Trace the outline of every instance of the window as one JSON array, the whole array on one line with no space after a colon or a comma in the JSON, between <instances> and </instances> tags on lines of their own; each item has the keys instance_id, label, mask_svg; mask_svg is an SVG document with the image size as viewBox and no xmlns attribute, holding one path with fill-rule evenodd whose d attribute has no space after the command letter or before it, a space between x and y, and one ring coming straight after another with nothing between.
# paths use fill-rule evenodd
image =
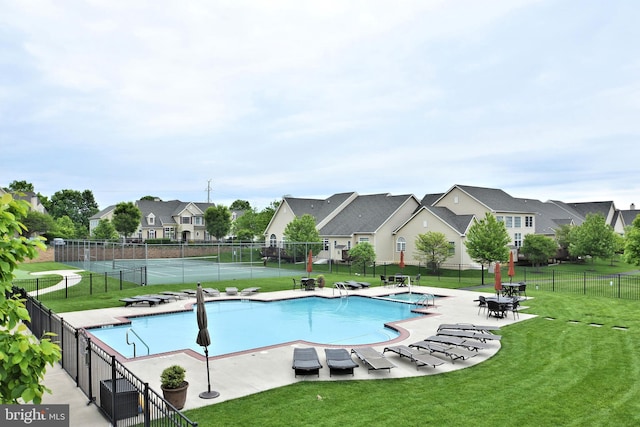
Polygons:
<instances>
[{"instance_id":1,"label":"window","mask_svg":"<svg viewBox=\"0 0 640 427\"><path fill-rule=\"evenodd\" d=\"M172 227L165 227L164 230L164 237L173 240L174 238L174 233L175 229Z\"/></svg>"},{"instance_id":2,"label":"window","mask_svg":"<svg viewBox=\"0 0 640 427\"><path fill-rule=\"evenodd\" d=\"M367 242L369 242L369 238L367 237L361 237L360 236L359 241L358 243Z\"/></svg>"},{"instance_id":3,"label":"window","mask_svg":"<svg viewBox=\"0 0 640 427\"><path fill-rule=\"evenodd\" d=\"M423 228L427 228L428 227L428 223L427 220L424 220L423 223Z\"/></svg>"},{"instance_id":4,"label":"window","mask_svg":"<svg viewBox=\"0 0 640 427\"><path fill-rule=\"evenodd\" d=\"M505 226L508 228L513 228L513 217L511 216L506 216L505 219Z\"/></svg>"},{"instance_id":5,"label":"window","mask_svg":"<svg viewBox=\"0 0 640 427\"><path fill-rule=\"evenodd\" d=\"M396 251L399 252L406 250L406 242L405 238L401 237L399 237L396 242Z\"/></svg>"},{"instance_id":6,"label":"window","mask_svg":"<svg viewBox=\"0 0 640 427\"><path fill-rule=\"evenodd\" d=\"M350 239L347 243L347 250L350 250L351 248L351 243Z\"/></svg>"},{"instance_id":7,"label":"window","mask_svg":"<svg viewBox=\"0 0 640 427\"><path fill-rule=\"evenodd\" d=\"M525 216L525 227L533 227L533 216Z\"/></svg>"},{"instance_id":8,"label":"window","mask_svg":"<svg viewBox=\"0 0 640 427\"><path fill-rule=\"evenodd\" d=\"M277 245L277 239L275 234L271 234L269 240L269 246L272 247L276 247Z\"/></svg>"},{"instance_id":9,"label":"window","mask_svg":"<svg viewBox=\"0 0 640 427\"><path fill-rule=\"evenodd\" d=\"M520 228L522 226L521 223L522 218L520 216L516 216L515 218L514 216L514 227L516 228Z\"/></svg>"},{"instance_id":10,"label":"window","mask_svg":"<svg viewBox=\"0 0 640 427\"><path fill-rule=\"evenodd\" d=\"M518 248L522 246L522 234L520 233L514 233L514 246Z\"/></svg>"},{"instance_id":11,"label":"window","mask_svg":"<svg viewBox=\"0 0 640 427\"><path fill-rule=\"evenodd\" d=\"M201 216L197 216L193 217L193 224L195 225L202 226L204 223L203 217Z\"/></svg>"},{"instance_id":12,"label":"window","mask_svg":"<svg viewBox=\"0 0 640 427\"><path fill-rule=\"evenodd\" d=\"M184 216L182 217L181 218L181 224L191 224L191 217Z\"/></svg>"},{"instance_id":13,"label":"window","mask_svg":"<svg viewBox=\"0 0 640 427\"><path fill-rule=\"evenodd\" d=\"M450 241L449 244L449 256L451 256L455 255L455 242Z\"/></svg>"},{"instance_id":14,"label":"window","mask_svg":"<svg viewBox=\"0 0 640 427\"><path fill-rule=\"evenodd\" d=\"M496 220L499 222L504 222L504 217L502 216L496 216Z\"/></svg>"},{"instance_id":15,"label":"window","mask_svg":"<svg viewBox=\"0 0 640 427\"><path fill-rule=\"evenodd\" d=\"M155 239L156 235L156 230L152 229L150 230L148 230L148 238L151 239Z\"/></svg>"},{"instance_id":16,"label":"window","mask_svg":"<svg viewBox=\"0 0 640 427\"><path fill-rule=\"evenodd\" d=\"M329 239L325 238L323 240L323 244L324 250L329 250Z\"/></svg>"},{"instance_id":17,"label":"window","mask_svg":"<svg viewBox=\"0 0 640 427\"><path fill-rule=\"evenodd\" d=\"M147 217L148 224L150 225L154 225L155 223L155 217L151 215Z\"/></svg>"}]
</instances>

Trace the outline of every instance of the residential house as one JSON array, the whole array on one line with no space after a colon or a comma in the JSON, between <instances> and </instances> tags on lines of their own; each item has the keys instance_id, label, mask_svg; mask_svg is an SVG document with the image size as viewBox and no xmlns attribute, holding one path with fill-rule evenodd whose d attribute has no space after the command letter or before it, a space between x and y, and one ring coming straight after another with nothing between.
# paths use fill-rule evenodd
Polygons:
<instances>
[{"instance_id":1,"label":"residential house","mask_svg":"<svg viewBox=\"0 0 640 427\"><path fill-rule=\"evenodd\" d=\"M151 200L139 200L134 203L141 210L142 216L139 228L131 237L142 241L150 239L168 239L180 241L209 241L213 238L206 232L204 217L204 213L208 207L216 206L212 203L183 202L178 200L167 201ZM102 218L112 220L116 205L111 205L90 218L90 234Z\"/></svg>"}]
</instances>

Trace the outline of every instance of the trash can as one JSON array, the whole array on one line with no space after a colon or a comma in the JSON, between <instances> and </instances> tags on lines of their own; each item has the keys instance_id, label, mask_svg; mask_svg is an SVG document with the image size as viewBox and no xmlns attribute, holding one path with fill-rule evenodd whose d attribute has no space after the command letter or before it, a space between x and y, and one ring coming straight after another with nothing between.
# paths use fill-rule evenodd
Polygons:
<instances>
[{"instance_id":1,"label":"trash can","mask_svg":"<svg viewBox=\"0 0 640 427\"><path fill-rule=\"evenodd\" d=\"M139 399L139 393L135 386L130 381L125 378L116 378L115 397L115 411L112 407L113 403L112 397L113 391L113 380L102 380L100 383L100 406L111 420L118 420L133 417L138 415Z\"/></svg>"}]
</instances>

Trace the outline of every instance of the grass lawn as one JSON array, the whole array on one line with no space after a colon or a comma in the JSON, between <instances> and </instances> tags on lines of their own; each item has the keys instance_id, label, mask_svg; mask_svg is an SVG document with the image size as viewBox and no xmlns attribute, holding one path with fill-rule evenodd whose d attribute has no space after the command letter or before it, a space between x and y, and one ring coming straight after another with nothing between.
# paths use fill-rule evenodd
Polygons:
<instances>
[{"instance_id":1,"label":"grass lawn","mask_svg":"<svg viewBox=\"0 0 640 427\"><path fill-rule=\"evenodd\" d=\"M478 425L483 426L509 425L528 426L628 426L640 424L640 315L637 301L538 291L531 289L528 312L540 316L535 319L502 328L502 348L495 356L483 363L460 371L415 378L354 381L299 382L292 385L184 412L200 426L253 425L272 426L295 425L333 426L338 425L360 426L413 425L458 426ZM235 287L261 286L263 292L291 288L291 278L258 280L208 283L204 285L222 289L232 283ZM422 276L422 285L454 288L479 285L478 276L463 279ZM58 312L100 305L90 297L77 301L59 300L44 302ZM138 288L105 294L101 306L119 305L118 298L141 292ZM163 285L162 289L183 289L191 285ZM346 278L340 276L326 275L328 283ZM635 267L619 265L617 271L630 271ZM598 270L598 264L578 266ZM378 284L374 278L368 276L367 281ZM491 283L492 277L485 277L485 283Z\"/></svg>"}]
</instances>

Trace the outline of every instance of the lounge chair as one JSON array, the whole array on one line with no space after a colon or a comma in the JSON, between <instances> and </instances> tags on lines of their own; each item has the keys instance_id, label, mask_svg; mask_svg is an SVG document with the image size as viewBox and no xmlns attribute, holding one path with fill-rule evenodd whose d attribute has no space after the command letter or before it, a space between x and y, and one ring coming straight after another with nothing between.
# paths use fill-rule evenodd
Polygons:
<instances>
[{"instance_id":1,"label":"lounge chair","mask_svg":"<svg viewBox=\"0 0 640 427\"><path fill-rule=\"evenodd\" d=\"M243 295L251 295L258 292L262 288L258 287L248 287L250 288L245 288L240 291L240 294Z\"/></svg>"},{"instance_id":2,"label":"lounge chair","mask_svg":"<svg viewBox=\"0 0 640 427\"><path fill-rule=\"evenodd\" d=\"M438 330L439 331L442 329L448 329L467 330L483 332L497 331L501 328L497 326L482 325L478 325L462 323L456 323L454 324L443 324L439 325Z\"/></svg>"},{"instance_id":3,"label":"lounge chair","mask_svg":"<svg viewBox=\"0 0 640 427\"><path fill-rule=\"evenodd\" d=\"M235 287L228 287L225 289L225 293L228 295L237 295L238 293L238 289Z\"/></svg>"},{"instance_id":4,"label":"lounge chair","mask_svg":"<svg viewBox=\"0 0 640 427\"><path fill-rule=\"evenodd\" d=\"M325 349L326 361L330 371L330 377L333 374L349 374L354 375L354 368L358 367L359 365L353 361L349 352L345 349Z\"/></svg>"},{"instance_id":5,"label":"lounge chair","mask_svg":"<svg viewBox=\"0 0 640 427\"><path fill-rule=\"evenodd\" d=\"M190 296L188 293L182 292L164 291L160 294L176 297L178 299L184 298Z\"/></svg>"},{"instance_id":6,"label":"lounge chair","mask_svg":"<svg viewBox=\"0 0 640 427\"><path fill-rule=\"evenodd\" d=\"M371 286L370 283L366 282L355 282L362 288L369 288Z\"/></svg>"},{"instance_id":7,"label":"lounge chair","mask_svg":"<svg viewBox=\"0 0 640 427\"><path fill-rule=\"evenodd\" d=\"M195 297L196 295L196 290L190 289L183 289L182 292L192 297Z\"/></svg>"},{"instance_id":8,"label":"lounge chair","mask_svg":"<svg viewBox=\"0 0 640 427\"><path fill-rule=\"evenodd\" d=\"M420 341L409 345L409 347L413 347L424 350L428 351L431 353L440 353L446 356L451 358L452 362L458 359L464 360L477 355L479 353L464 349L428 341Z\"/></svg>"},{"instance_id":9,"label":"lounge chair","mask_svg":"<svg viewBox=\"0 0 640 427\"><path fill-rule=\"evenodd\" d=\"M437 335L443 335L459 337L472 339L476 339L482 342L486 342L489 340L500 340L503 336L494 334L472 331L468 331L445 329L439 329Z\"/></svg>"},{"instance_id":10,"label":"lounge chair","mask_svg":"<svg viewBox=\"0 0 640 427\"><path fill-rule=\"evenodd\" d=\"M397 366L390 361L380 352L376 350L371 347L364 347L362 348L355 348L351 350L351 353L354 354L368 366L368 372L386 369L390 372L390 369Z\"/></svg>"},{"instance_id":11,"label":"lounge chair","mask_svg":"<svg viewBox=\"0 0 640 427\"><path fill-rule=\"evenodd\" d=\"M203 288L203 292L207 295L210 296L218 296L220 295L220 291L218 289L212 288Z\"/></svg>"},{"instance_id":12,"label":"lounge chair","mask_svg":"<svg viewBox=\"0 0 640 427\"><path fill-rule=\"evenodd\" d=\"M475 340L471 340L460 337L456 337L443 335L437 335L431 336L424 340L448 345L452 345L461 347L476 351L487 348L487 346Z\"/></svg>"},{"instance_id":13,"label":"lounge chair","mask_svg":"<svg viewBox=\"0 0 640 427\"><path fill-rule=\"evenodd\" d=\"M161 299L139 296L135 296L133 297L121 298L120 301L125 303L125 307L135 304L142 303L146 303L150 305L151 306L161 303Z\"/></svg>"},{"instance_id":14,"label":"lounge chair","mask_svg":"<svg viewBox=\"0 0 640 427\"><path fill-rule=\"evenodd\" d=\"M322 367L315 348L311 347L309 348L294 348L292 369L294 369L294 377L301 375L317 375L319 378L319 371Z\"/></svg>"},{"instance_id":15,"label":"lounge chair","mask_svg":"<svg viewBox=\"0 0 640 427\"><path fill-rule=\"evenodd\" d=\"M352 290L359 289L363 288L362 287L358 282L352 281L346 281L348 282L344 282L344 286L345 286Z\"/></svg>"},{"instance_id":16,"label":"lounge chair","mask_svg":"<svg viewBox=\"0 0 640 427\"><path fill-rule=\"evenodd\" d=\"M419 369L419 367L429 365L435 367L445 363L442 359L436 357L425 351L414 349L404 345L398 345L384 348L383 353L390 351L397 354L401 357L405 357L407 358L416 364L416 369Z\"/></svg>"}]
</instances>

